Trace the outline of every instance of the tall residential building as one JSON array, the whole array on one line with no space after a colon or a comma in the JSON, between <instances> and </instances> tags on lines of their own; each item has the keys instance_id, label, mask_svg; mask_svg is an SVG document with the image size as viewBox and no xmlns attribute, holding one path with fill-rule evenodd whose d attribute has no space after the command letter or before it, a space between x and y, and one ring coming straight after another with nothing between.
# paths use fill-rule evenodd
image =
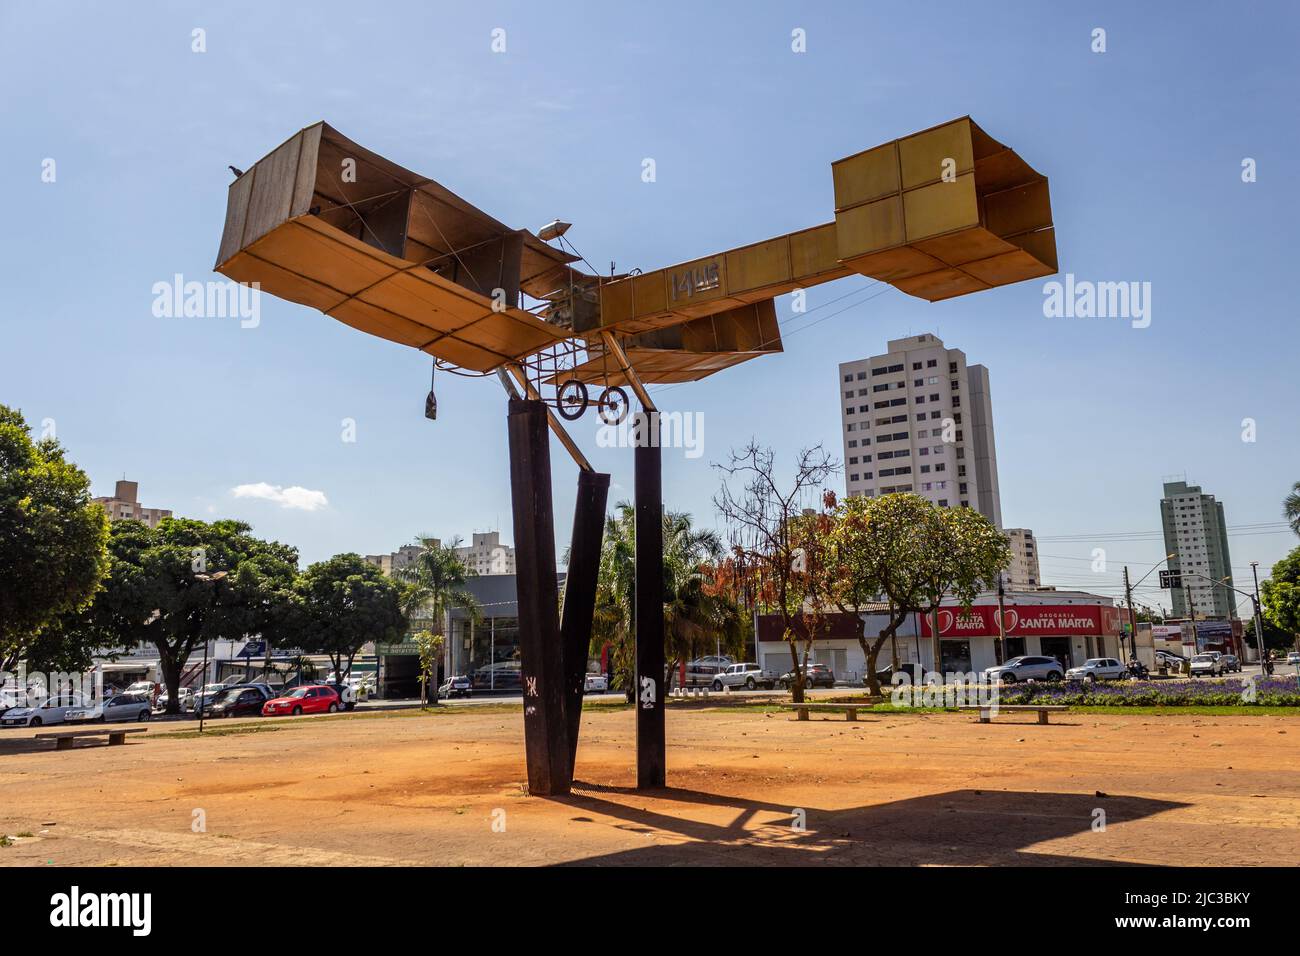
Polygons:
<instances>
[{"instance_id":1,"label":"tall residential building","mask_svg":"<svg viewBox=\"0 0 1300 956\"><path fill-rule=\"evenodd\" d=\"M973 507L1001 528L1000 499L988 372L982 365L967 365L963 351L949 348L932 333L889 341L886 354L839 364L847 494L870 496L911 491L943 507Z\"/></svg>"},{"instance_id":2,"label":"tall residential building","mask_svg":"<svg viewBox=\"0 0 1300 956\"><path fill-rule=\"evenodd\" d=\"M1033 589L1042 585L1038 557L1033 532L1028 528L1004 529L1011 555L1011 561L1004 579L1004 588L1009 589Z\"/></svg>"},{"instance_id":3,"label":"tall residential building","mask_svg":"<svg viewBox=\"0 0 1300 956\"><path fill-rule=\"evenodd\" d=\"M468 568L480 575L515 574L515 553L513 547L501 544L499 531L481 533L474 533L470 544L454 548L454 553ZM389 554L367 555L365 560L381 568L385 575L389 575L413 562L422 550L421 546L413 544L404 546ZM431 539L431 547L439 547L441 543L439 539Z\"/></svg>"},{"instance_id":4,"label":"tall residential building","mask_svg":"<svg viewBox=\"0 0 1300 956\"><path fill-rule=\"evenodd\" d=\"M116 482L114 495L93 498L94 502L105 508L110 521L127 520L137 520L155 528L162 519L172 517L173 513L170 509L144 508L138 502L138 482L123 479Z\"/></svg>"},{"instance_id":5,"label":"tall residential building","mask_svg":"<svg viewBox=\"0 0 1300 956\"><path fill-rule=\"evenodd\" d=\"M1175 555L1167 561L1167 568L1181 572L1183 587L1172 590L1173 616L1188 618L1187 596L1189 591L1195 617L1235 618L1236 614L1235 592L1214 585L1210 579L1234 586L1223 505L1211 495L1204 494L1199 486L1189 486L1185 481L1165 482L1160 506L1166 552Z\"/></svg>"}]
</instances>

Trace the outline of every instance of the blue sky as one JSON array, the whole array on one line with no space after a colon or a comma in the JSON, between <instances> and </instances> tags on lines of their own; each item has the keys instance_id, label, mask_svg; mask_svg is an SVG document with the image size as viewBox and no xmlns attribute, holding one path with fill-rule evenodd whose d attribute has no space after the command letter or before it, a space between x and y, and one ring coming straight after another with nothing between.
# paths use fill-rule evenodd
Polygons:
<instances>
[{"instance_id":1,"label":"blue sky","mask_svg":"<svg viewBox=\"0 0 1300 956\"><path fill-rule=\"evenodd\" d=\"M837 363L883 351L887 339L930 330L990 369L1005 524L1032 527L1041 539L1044 581L1114 594L1126 561L1138 575L1163 555L1159 538L1113 539L1113 532L1157 532L1162 476L1184 475L1224 501L1230 527L1259 526L1230 540L1239 586L1256 559L1264 570L1298 542L1279 528L1281 499L1300 473L1296 375L1297 123L1299 17L1291 5L969 3L899 4L762 2L717 4L315 3L297 13L286 4L49 4L0 7L0 77L9 227L0 232L0 401L21 407L33 424L47 420L102 494L123 474L140 482L143 502L195 517L236 516L315 561L340 551L388 552L423 531L445 537L498 527L511 540L503 392L495 382L440 377L438 422L421 417L429 362L416 352L361 334L304 307L265 297L256 330L232 320L154 318L151 285L177 274L206 281L216 257L232 164L246 167L300 128L322 118L365 146L437 180L510 225L534 228L558 216L576 224L567 236L596 266L650 269L830 220L832 160L966 113L1050 177L1061 268L1083 279L1152 283L1152 325L1140 330L1118 319L1045 319L1038 280L936 304L878 288L822 305L870 282L857 276L809 291L809 314L786 319L785 352L658 395L661 408L705 412L704 455L665 452L666 504L714 524L715 462L753 435L789 463L800 446L820 442L840 455ZM574 430L597 466L614 474L613 499L631 495L631 452L598 449L590 416ZM313 511L231 494L236 486L260 483L322 492L329 504ZM566 538L575 470L554 445L557 529ZM1107 548L1107 572L1090 571L1093 547ZM1257 160L1258 182L1241 182L1242 158ZM193 28L206 30L207 53L190 52ZM1090 51L1093 28L1106 29L1107 52ZM806 30L807 53L791 52L792 29ZM640 181L644 157L656 159L657 182ZM506 30L506 53L491 52L492 29ZM342 419L357 421L355 443L340 440ZM1256 419L1257 441L1242 442L1242 419ZM43 159L56 160L56 182L41 182Z\"/></svg>"}]
</instances>

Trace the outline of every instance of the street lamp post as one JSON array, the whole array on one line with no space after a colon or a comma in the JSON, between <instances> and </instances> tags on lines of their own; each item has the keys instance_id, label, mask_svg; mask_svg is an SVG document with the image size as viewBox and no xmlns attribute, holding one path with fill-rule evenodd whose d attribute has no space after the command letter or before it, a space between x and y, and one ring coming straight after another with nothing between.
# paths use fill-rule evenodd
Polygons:
<instances>
[{"instance_id":1,"label":"street lamp post","mask_svg":"<svg viewBox=\"0 0 1300 956\"><path fill-rule=\"evenodd\" d=\"M1126 602L1128 608L1130 629L1130 661L1136 660L1137 656L1136 645L1136 619L1132 593L1133 589L1140 585L1153 572L1159 567L1162 562L1166 562L1177 556L1177 552L1171 552L1151 567L1136 583L1130 584L1128 565L1124 567Z\"/></svg>"}]
</instances>

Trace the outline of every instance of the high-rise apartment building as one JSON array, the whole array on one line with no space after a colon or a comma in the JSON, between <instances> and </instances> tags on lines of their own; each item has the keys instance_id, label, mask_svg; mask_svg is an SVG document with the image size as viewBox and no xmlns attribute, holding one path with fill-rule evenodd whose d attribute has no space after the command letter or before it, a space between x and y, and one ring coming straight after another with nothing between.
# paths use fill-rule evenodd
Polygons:
<instances>
[{"instance_id":1,"label":"high-rise apartment building","mask_svg":"<svg viewBox=\"0 0 1300 956\"><path fill-rule=\"evenodd\" d=\"M1174 617L1189 617L1188 596L1197 619L1204 617L1229 619L1237 616L1235 592L1227 589L1233 586L1230 557L1223 506L1211 495L1204 494L1199 486L1189 486L1185 481L1165 482L1160 506L1166 553L1174 555L1166 561L1169 569L1181 572L1182 587L1171 590ZM1212 582L1221 582L1228 587L1217 586Z\"/></svg>"},{"instance_id":2,"label":"high-rise apartment building","mask_svg":"<svg viewBox=\"0 0 1300 956\"><path fill-rule=\"evenodd\" d=\"M162 519L172 517L173 513L170 509L144 508L138 502L138 482L123 479L116 482L114 495L93 498L94 502L105 508L110 521L127 520L137 520L155 528Z\"/></svg>"},{"instance_id":3,"label":"high-rise apartment building","mask_svg":"<svg viewBox=\"0 0 1300 956\"><path fill-rule=\"evenodd\" d=\"M839 365L839 371L847 494L868 496L911 491L943 507L972 507L1001 528L1000 498L988 371L983 365L968 365L963 351L946 348L941 340L929 333L889 341L887 353Z\"/></svg>"},{"instance_id":4,"label":"high-rise apartment building","mask_svg":"<svg viewBox=\"0 0 1300 956\"><path fill-rule=\"evenodd\" d=\"M1005 589L1025 590L1039 588L1042 584L1037 550L1033 533L1029 528L1004 529L1011 555L1011 561L1004 577L1004 585Z\"/></svg>"}]
</instances>

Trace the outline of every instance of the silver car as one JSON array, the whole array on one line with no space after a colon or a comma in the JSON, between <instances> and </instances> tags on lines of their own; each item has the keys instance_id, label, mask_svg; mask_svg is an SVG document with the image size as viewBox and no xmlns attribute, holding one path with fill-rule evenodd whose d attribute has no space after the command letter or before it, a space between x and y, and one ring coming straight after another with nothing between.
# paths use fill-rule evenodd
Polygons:
<instances>
[{"instance_id":1,"label":"silver car","mask_svg":"<svg viewBox=\"0 0 1300 956\"><path fill-rule=\"evenodd\" d=\"M1024 655L1008 660L1004 664L986 669L983 676L990 683L997 682L1012 683L1031 679L1052 681L1064 679L1065 671L1059 660L1044 656Z\"/></svg>"},{"instance_id":2,"label":"silver car","mask_svg":"<svg viewBox=\"0 0 1300 956\"><path fill-rule=\"evenodd\" d=\"M711 686L714 691L742 687L751 690L761 687L768 689L774 688L777 680L776 675L770 671L764 671L757 663L737 663L728 666L714 676Z\"/></svg>"},{"instance_id":3,"label":"silver car","mask_svg":"<svg viewBox=\"0 0 1300 956\"><path fill-rule=\"evenodd\" d=\"M1110 658L1087 659L1083 665L1070 668L1065 675L1067 680L1117 680L1127 676L1127 669L1119 660Z\"/></svg>"},{"instance_id":4,"label":"silver car","mask_svg":"<svg viewBox=\"0 0 1300 956\"><path fill-rule=\"evenodd\" d=\"M88 709L91 705L91 701L80 693L72 692L64 692L49 697L37 706L17 707L6 711L0 719L0 725L8 727L13 726L37 727L46 725L64 723L67 711Z\"/></svg>"},{"instance_id":5,"label":"silver car","mask_svg":"<svg viewBox=\"0 0 1300 956\"><path fill-rule=\"evenodd\" d=\"M69 710L63 715L66 723L135 721L141 722L150 720L152 708L146 695L124 693L112 696L89 707Z\"/></svg>"}]
</instances>

